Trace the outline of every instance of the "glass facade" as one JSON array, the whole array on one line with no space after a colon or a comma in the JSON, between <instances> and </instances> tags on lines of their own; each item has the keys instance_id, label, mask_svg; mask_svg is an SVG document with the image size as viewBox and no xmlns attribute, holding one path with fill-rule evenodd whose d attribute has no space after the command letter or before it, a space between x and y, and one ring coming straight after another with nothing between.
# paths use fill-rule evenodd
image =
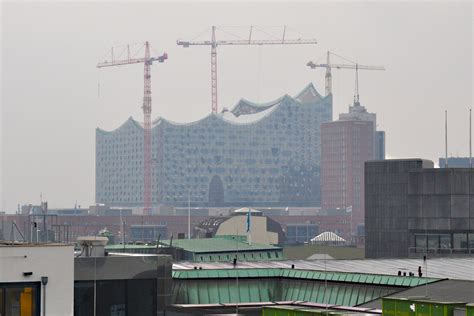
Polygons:
<instances>
[{"instance_id":1,"label":"glass facade","mask_svg":"<svg viewBox=\"0 0 474 316\"><path fill-rule=\"evenodd\" d=\"M189 191L194 206L243 206L254 205L297 206L320 206L320 123L332 120L332 98L319 96L314 86L310 85L294 98L286 96L267 104L256 104L241 100L232 110L210 115L194 123L180 124L163 119L153 122L152 138L153 178L152 188L153 203L180 206L186 205ZM96 202L114 205L140 206L143 202L143 127L131 118L119 128L109 133L97 128L96 137Z\"/></svg>"},{"instance_id":2,"label":"glass facade","mask_svg":"<svg viewBox=\"0 0 474 316\"><path fill-rule=\"evenodd\" d=\"M0 315L11 316L40 316L40 282L36 283L0 283Z\"/></svg>"},{"instance_id":3,"label":"glass facade","mask_svg":"<svg viewBox=\"0 0 474 316\"><path fill-rule=\"evenodd\" d=\"M94 315L94 301L96 302L96 315L103 315L125 316L142 315L157 315L157 279L138 279L136 280L105 280L97 281L95 285L93 281L76 281L74 287L74 315L79 316L85 316ZM94 292L96 295L94 300Z\"/></svg>"},{"instance_id":4,"label":"glass facade","mask_svg":"<svg viewBox=\"0 0 474 316\"><path fill-rule=\"evenodd\" d=\"M462 232L455 232L451 233L441 233L437 234L423 233L414 234L414 247L417 253L424 253L428 251L430 253L469 253L474 253L474 233Z\"/></svg>"},{"instance_id":5,"label":"glass facade","mask_svg":"<svg viewBox=\"0 0 474 316\"><path fill-rule=\"evenodd\" d=\"M309 242L311 238L313 238L319 234L319 226L315 224L288 224L286 227L286 239L285 244L301 244L307 242Z\"/></svg>"},{"instance_id":6,"label":"glass facade","mask_svg":"<svg viewBox=\"0 0 474 316\"><path fill-rule=\"evenodd\" d=\"M167 238L168 234L167 227L166 225L132 225L130 228L131 235L130 239L133 241L156 241L161 238Z\"/></svg>"}]
</instances>

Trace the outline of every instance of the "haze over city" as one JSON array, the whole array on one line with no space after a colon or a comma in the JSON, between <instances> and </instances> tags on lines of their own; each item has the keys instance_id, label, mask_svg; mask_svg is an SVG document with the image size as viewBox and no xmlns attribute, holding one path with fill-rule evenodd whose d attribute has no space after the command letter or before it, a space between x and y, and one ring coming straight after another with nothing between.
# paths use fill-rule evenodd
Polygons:
<instances>
[{"instance_id":1,"label":"haze over city","mask_svg":"<svg viewBox=\"0 0 474 316\"><path fill-rule=\"evenodd\" d=\"M275 36L280 36L283 24L288 26L288 36L316 38L318 45L267 47L218 47L219 110L233 107L241 97L258 103L272 101L286 94L294 96L312 81L319 93L324 94L324 69L309 69L305 64L310 60L324 62L324 53L329 50L362 64L385 66L386 72L361 71L359 78L361 104L370 112L377 113L377 127L387 132L386 158L425 158L436 161L444 155L444 111L448 110L449 156L468 156L468 110L473 100L473 7L471 2L441 3L309 3L271 2L253 3L95 3L24 3L3 2L2 7L1 191L1 211L15 212L18 204L39 203L40 195L54 207L87 206L94 203L95 181L95 128L114 130L131 116L142 122L143 64L97 70L96 65L113 46L149 41L156 53L168 52L169 58L165 63L152 65L153 119L161 116L176 122L191 122L204 117L211 112L210 70L210 47L184 48L176 45L176 39L210 39L210 25L217 25L245 39L250 24L270 31ZM354 91L354 71L333 69L333 120L352 103ZM255 37L263 38L266 34L256 32ZM224 32L216 36L229 37Z\"/></svg>"}]
</instances>

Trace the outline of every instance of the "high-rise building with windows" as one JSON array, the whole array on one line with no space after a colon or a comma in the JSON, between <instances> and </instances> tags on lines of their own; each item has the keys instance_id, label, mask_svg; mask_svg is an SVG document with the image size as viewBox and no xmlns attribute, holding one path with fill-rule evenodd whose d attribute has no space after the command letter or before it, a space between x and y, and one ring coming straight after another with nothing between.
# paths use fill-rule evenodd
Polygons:
<instances>
[{"instance_id":1,"label":"high-rise building with windows","mask_svg":"<svg viewBox=\"0 0 474 316\"><path fill-rule=\"evenodd\" d=\"M152 195L153 205L187 205L188 194L193 205L214 206L260 206L320 206L320 172L321 146L320 125L332 119L332 96L322 97L310 83L304 90L294 97L286 95L272 102L258 104L243 99L231 110L224 109L220 114L211 114L201 120L189 123L177 123L161 118L153 122L152 131ZM141 206L143 202L143 129L141 124L131 118L114 131L96 130L96 202L118 206Z\"/></svg>"},{"instance_id":2,"label":"high-rise building with windows","mask_svg":"<svg viewBox=\"0 0 474 316\"><path fill-rule=\"evenodd\" d=\"M369 160L384 159L385 152L384 131L376 131L376 114L367 112L365 108L358 103L349 107L349 112L340 114L338 121L326 122L321 125L322 143L321 182L322 209L346 209L352 213L351 231L355 234L357 225L364 223L364 163Z\"/></svg>"}]
</instances>

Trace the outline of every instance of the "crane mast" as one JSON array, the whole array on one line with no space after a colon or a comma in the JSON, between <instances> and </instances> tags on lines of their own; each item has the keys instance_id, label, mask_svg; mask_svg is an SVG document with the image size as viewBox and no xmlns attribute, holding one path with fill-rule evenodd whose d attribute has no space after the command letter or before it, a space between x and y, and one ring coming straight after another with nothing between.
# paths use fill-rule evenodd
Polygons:
<instances>
[{"instance_id":1,"label":"crane mast","mask_svg":"<svg viewBox=\"0 0 474 316\"><path fill-rule=\"evenodd\" d=\"M218 108L217 101L217 48L217 44L215 35L215 31L216 27L212 25L212 34L211 55L211 83L212 105L212 113L217 113Z\"/></svg>"},{"instance_id":2,"label":"crane mast","mask_svg":"<svg viewBox=\"0 0 474 316\"><path fill-rule=\"evenodd\" d=\"M129 64L144 63L144 92L142 108L144 116L144 194L144 214L147 215L151 214L152 204L152 195L151 186L152 179L151 175L152 171L151 146L151 118L152 108L151 85L151 66L154 61L163 62L169 57L165 52L162 56L152 57L150 55L150 46L148 41L144 43L145 53L144 58L132 58L130 54L130 46L127 44L127 59L115 60L114 49L111 49L111 61L105 61L97 64L97 68L125 65Z\"/></svg>"},{"instance_id":3,"label":"crane mast","mask_svg":"<svg viewBox=\"0 0 474 316\"><path fill-rule=\"evenodd\" d=\"M325 91L326 95L328 95L332 94L332 78L331 67L326 67L325 84ZM326 64L329 65L330 65L330 53L328 50L327 55L327 59Z\"/></svg>"},{"instance_id":4,"label":"crane mast","mask_svg":"<svg viewBox=\"0 0 474 316\"><path fill-rule=\"evenodd\" d=\"M319 68L326 68L325 83L326 87L325 88L326 95L332 94L332 78L331 69L335 68L338 69L351 69L355 70L355 86L354 101L354 105L360 105L359 96L359 89L358 74L359 70L385 70L384 66L373 66L361 65L357 63L347 64L339 64L330 62L330 55L337 55L328 51L326 59L326 63L322 64L317 64L311 61L306 64L312 69Z\"/></svg>"},{"instance_id":5,"label":"crane mast","mask_svg":"<svg viewBox=\"0 0 474 316\"><path fill-rule=\"evenodd\" d=\"M217 26L211 26L211 40L197 41L189 41L177 40L177 45L181 46L185 48L192 46L211 46L211 93L212 101L211 105L212 113L218 113L218 105L217 74L217 47L221 45L237 46L264 45L286 45L309 44L317 44L316 39L286 39L286 25L283 29L283 33L281 39L269 40L256 40L252 39L253 26L250 26L249 36L248 39L230 40L221 39L217 41L216 34Z\"/></svg>"}]
</instances>

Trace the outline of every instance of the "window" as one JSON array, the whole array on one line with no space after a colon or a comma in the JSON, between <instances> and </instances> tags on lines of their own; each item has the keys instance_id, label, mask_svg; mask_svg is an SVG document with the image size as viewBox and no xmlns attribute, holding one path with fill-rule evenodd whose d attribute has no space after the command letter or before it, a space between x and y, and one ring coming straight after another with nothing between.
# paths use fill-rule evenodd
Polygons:
<instances>
[{"instance_id":1,"label":"window","mask_svg":"<svg viewBox=\"0 0 474 316\"><path fill-rule=\"evenodd\" d=\"M425 250L427 246L427 236L425 235L415 235L415 242L416 252L420 252L421 253L425 252Z\"/></svg>"},{"instance_id":2,"label":"window","mask_svg":"<svg viewBox=\"0 0 474 316\"><path fill-rule=\"evenodd\" d=\"M456 234L457 233L453 234L453 251L459 252L463 252L468 249L467 235L466 233L462 233Z\"/></svg>"},{"instance_id":3,"label":"window","mask_svg":"<svg viewBox=\"0 0 474 316\"><path fill-rule=\"evenodd\" d=\"M39 281L34 283L0 283L0 315L9 315L40 316L40 285Z\"/></svg>"},{"instance_id":4,"label":"window","mask_svg":"<svg viewBox=\"0 0 474 316\"><path fill-rule=\"evenodd\" d=\"M451 241L451 235L440 235L440 239L439 241L440 245L439 248L444 249L450 249L452 248Z\"/></svg>"},{"instance_id":5,"label":"window","mask_svg":"<svg viewBox=\"0 0 474 316\"><path fill-rule=\"evenodd\" d=\"M432 251L436 251L439 247L439 235L428 235L428 248Z\"/></svg>"},{"instance_id":6,"label":"window","mask_svg":"<svg viewBox=\"0 0 474 316\"><path fill-rule=\"evenodd\" d=\"M470 250L474 249L474 233L469 233L468 236L468 243L469 249L472 249Z\"/></svg>"},{"instance_id":7,"label":"window","mask_svg":"<svg viewBox=\"0 0 474 316\"><path fill-rule=\"evenodd\" d=\"M105 280L97 281L96 293L97 307L97 315L156 315L157 297L157 286L156 279L134 279L130 280ZM80 316L93 315L94 303L94 282L90 281L76 281L74 285L74 315Z\"/></svg>"}]
</instances>

